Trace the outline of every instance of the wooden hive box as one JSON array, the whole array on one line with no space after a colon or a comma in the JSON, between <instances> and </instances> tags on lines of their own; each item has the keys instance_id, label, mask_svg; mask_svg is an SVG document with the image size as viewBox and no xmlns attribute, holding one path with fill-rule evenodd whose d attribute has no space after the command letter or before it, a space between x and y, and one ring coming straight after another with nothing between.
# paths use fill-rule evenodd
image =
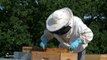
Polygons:
<instances>
[{"instance_id":1,"label":"wooden hive box","mask_svg":"<svg viewBox=\"0 0 107 60\"><path fill-rule=\"evenodd\" d=\"M87 59L85 60L100 60L100 55L94 54L87 54L85 58Z\"/></svg>"},{"instance_id":2,"label":"wooden hive box","mask_svg":"<svg viewBox=\"0 0 107 60\"><path fill-rule=\"evenodd\" d=\"M32 50L34 48L29 46L25 46L23 47L22 48L22 52L28 52Z\"/></svg>"},{"instance_id":3,"label":"wooden hive box","mask_svg":"<svg viewBox=\"0 0 107 60\"><path fill-rule=\"evenodd\" d=\"M100 59L101 60L107 60L107 54L101 54Z\"/></svg>"},{"instance_id":4,"label":"wooden hive box","mask_svg":"<svg viewBox=\"0 0 107 60\"><path fill-rule=\"evenodd\" d=\"M72 53L67 50L69 49L59 48L47 48L46 51L42 52L44 51L31 51L31 56L32 54L31 59L32 60L77 60L77 54L76 53Z\"/></svg>"},{"instance_id":5,"label":"wooden hive box","mask_svg":"<svg viewBox=\"0 0 107 60\"><path fill-rule=\"evenodd\" d=\"M86 56L86 60L107 60L107 54L87 54Z\"/></svg>"}]
</instances>

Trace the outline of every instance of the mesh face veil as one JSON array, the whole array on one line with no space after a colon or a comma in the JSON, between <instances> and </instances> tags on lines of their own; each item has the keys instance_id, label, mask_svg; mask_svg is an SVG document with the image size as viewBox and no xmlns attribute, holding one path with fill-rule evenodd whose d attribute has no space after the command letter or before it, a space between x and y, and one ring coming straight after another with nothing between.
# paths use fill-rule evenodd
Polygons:
<instances>
[{"instance_id":1,"label":"mesh face veil","mask_svg":"<svg viewBox=\"0 0 107 60\"><path fill-rule=\"evenodd\" d=\"M54 34L61 35L65 34L72 28L70 26L65 26L60 29L56 31L50 32Z\"/></svg>"}]
</instances>

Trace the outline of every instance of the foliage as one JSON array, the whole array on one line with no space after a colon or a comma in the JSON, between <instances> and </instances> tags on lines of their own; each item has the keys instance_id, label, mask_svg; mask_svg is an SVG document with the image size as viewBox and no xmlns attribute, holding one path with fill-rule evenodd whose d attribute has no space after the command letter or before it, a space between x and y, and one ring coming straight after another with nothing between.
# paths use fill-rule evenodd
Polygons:
<instances>
[{"instance_id":1,"label":"foliage","mask_svg":"<svg viewBox=\"0 0 107 60\"><path fill-rule=\"evenodd\" d=\"M10 52L16 51L20 51L22 46L26 45L29 46L37 46L38 48L39 44L41 35L42 35L45 28L45 22L49 15L57 9L64 8L62 7L67 7L71 8L74 14L74 15L78 16L83 20L85 24L91 28L94 34L94 38L92 42L90 42L88 47L87 48L87 53L107 53L107 47L106 42L107 44L107 37L106 39L107 34L105 34L107 31L107 23L106 19L107 13L107 1L105 0L0 0L0 47L1 47L0 51L0 56L4 56L5 53L9 51ZM53 41L47 46L52 47L56 47L58 46L58 42L57 41ZM90 18L88 19L84 19L84 16L90 16ZM55 43L52 43L53 42Z\"/></svg>"}]
</instances>

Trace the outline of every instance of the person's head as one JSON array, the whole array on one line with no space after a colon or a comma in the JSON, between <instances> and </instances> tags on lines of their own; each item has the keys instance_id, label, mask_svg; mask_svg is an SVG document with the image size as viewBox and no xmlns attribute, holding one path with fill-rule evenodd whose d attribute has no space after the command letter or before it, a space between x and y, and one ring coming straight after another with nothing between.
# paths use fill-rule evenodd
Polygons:
<instances>
[{"instance_id":1,"label":"person's head","mask_svg":"<svg viewBox=\"0 0 107 60\"><path fill-rule=\"evenodd\" d=\"M72 11L68 8L64 8L57 10L52 13L48 18L46 21L46 26L47 30L51 32L52 33L60 35L62 35L68 32L71 28L71 26L69 26L69 21L73 19L73 15Z\"/></svg>"}]
</instances>

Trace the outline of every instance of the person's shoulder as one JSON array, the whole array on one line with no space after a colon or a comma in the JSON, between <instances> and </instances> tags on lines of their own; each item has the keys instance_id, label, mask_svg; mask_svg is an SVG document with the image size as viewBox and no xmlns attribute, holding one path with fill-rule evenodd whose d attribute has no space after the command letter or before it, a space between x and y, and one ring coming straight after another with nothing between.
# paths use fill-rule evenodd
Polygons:
<instances>
[{"instance_id":1,"label":"person's shoulder","mask_svg":"<svg viewBox=\"0 0 107 60\"><path fill-rule=\"evenodd\" d=\"M73 16L74 20L80 20L82 19L76 16Z\"/></svg>"},{"instance_id":2,"label":"person's shoulder","mask_svg":"<svg viewBox=\"0 0 107 60\"><path fill-rule=\"evenodd\" d=\"M81 20L82 19L76 16L74 16L74 21L78 23L79 24L83 24L83 21Z\"/></svg>"}]
</instances>

